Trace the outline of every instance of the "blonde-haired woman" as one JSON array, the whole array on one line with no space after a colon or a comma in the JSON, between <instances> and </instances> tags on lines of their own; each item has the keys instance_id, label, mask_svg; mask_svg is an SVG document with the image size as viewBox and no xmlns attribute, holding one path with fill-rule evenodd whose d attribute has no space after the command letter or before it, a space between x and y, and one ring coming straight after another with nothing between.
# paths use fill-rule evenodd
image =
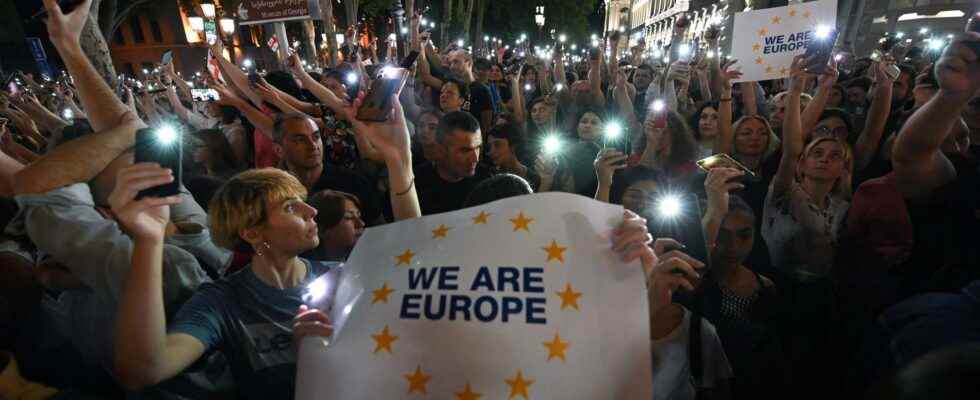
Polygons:
<instances>
[{"instance_id":1,"label":"blonde-haired woman","mask_svg":"<svg viewBox=\"0 0 980 400\"><path fill-rule=\"evenodd\" d=\"M120 306L114 346L114 370L119 381L131 390L156 384L176 376L210 350L220 350L227 357L239 397L255 399L292 398L295 384L296 343L304 336L331 336L332 328L326 314L316 309L307 309L302 299L307 283L339 264L304 260L300 255L317 247L319 240L314 208L306 203L306 189L296 178L284 171L273 169L252 170L236 175L215 194L210 207L211 236L217 244L229 249L247 250L255 254L251 264L232 276L202 286L176 313L163 307L162 256L163 236L169 217L166 205L176 202L176 198L134 198L140 190L173 181L172 173L155 165L143 163L124 169L118 179L126 189L118 191L113 202L113 210L121 224L134 240L133 266L128 275ZM382 154L388 168L393 213L397 220L421 216L412 174L409 136L401 106L395 93L393 115L384 123L365 124L352 117L363 97L346 110L358 134L364 134Z\"/></svg>"},{"instance_id":2,"label":"blonde-haired woman","mask_svg":"<svg viewBox=\"0 0 980 400\"><path fill-rule=\"evenodd\" d=\"M772 261L781 283L793 316L789 359L801 367L794 374L793 387L822 388L821 380L827 370L835 367L827 354L833 354L834 294L830 276L837 250L838 232L847 211L853 161L850 149L846 143L835 137L818 138L805 147L799 103L802 91L811 76L803 71L804 58L800 56L794 59L783 129L782 157L765 201L762 234L769 248Z\"/></svg>"}]
</instances>

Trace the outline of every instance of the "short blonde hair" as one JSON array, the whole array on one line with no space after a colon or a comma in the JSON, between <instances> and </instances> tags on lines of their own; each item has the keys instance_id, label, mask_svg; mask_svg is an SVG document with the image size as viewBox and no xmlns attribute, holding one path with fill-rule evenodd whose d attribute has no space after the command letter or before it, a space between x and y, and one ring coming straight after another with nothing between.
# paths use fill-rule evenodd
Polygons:
<instances>
[{"instance_id":1,"label":"short blonde hair","mask_svg":"<svg viewBox=\"0 0 980 400\"><path fill-rule=\"evenodd\" d=\"M850 200L852 193L852 184L854 164L853 153L849 144L845 141L835 137L820 137L813 140L805 147L798 160L798 165L796 173L796 178L799 182L803 182L803 175L802 164L814 149L820 144L824 142L833 142L838 144L843 148L844 170L841 175L835 182L831 190L831 194L836 196L841 199Z\"/></svg>"},{"instance_id":2,"label":"short blonde hair","mask_svg":"<svg viewBox=\"0 0 980 400\"><path fill-rule=\"evenodd\" d=\"M282 170L274 168L265 168L246 171L236 175L223 185L213 197L209 206L209 223L212 240L218 245L230 250L251 251L251 246L239 235L242 230L258 226L266 222L268 217L267 204L275 204L293 198L306 198L308 192L296 177Z\"/></svg>"}]
</instances>

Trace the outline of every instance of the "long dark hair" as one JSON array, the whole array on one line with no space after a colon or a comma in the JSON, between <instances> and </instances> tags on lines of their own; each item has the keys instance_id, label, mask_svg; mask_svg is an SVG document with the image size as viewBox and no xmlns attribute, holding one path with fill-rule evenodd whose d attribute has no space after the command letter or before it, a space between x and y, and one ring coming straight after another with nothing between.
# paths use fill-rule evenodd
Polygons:
<instances>
[{"instance_id":1,"label":"long dark hair","mask_svg":"<svg viewBox=\"0 0 980 400\"><path fill-rule=\"evenodd\" d=\"M690 128L692 133L695 140L701 140L700 124L700 120L705 109L710 107L718 111L719 107L718 102L712 101L703 103L699 106L697 110L691 117L689 121Z\"/></svg>"}]
</instances>

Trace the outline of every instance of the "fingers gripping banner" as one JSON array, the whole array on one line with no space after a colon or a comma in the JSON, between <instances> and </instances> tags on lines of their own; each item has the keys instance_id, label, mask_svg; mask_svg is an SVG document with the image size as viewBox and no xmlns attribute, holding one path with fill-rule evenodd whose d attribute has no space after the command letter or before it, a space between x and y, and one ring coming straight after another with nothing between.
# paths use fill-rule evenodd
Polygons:
<instances>
[{"instance_id":1,"label":"fingers gripping banner","mask_svg":"<svg viewBox=\"0 0 980 400\"><path fill-rule=\"evenodd\" d=\"M735 82L762 81L789 77L793 57L805 53L808 43L814 39L816 30L820 27L836 28L837 0L823 0L781 7L737 13L734 20L734 30L731 54L738 62L735 67L742 70L743 76Z\"/></svg>"},{"instance_id":2,"label":"fingers gripping banner","mask_svg":"<svg viewBox=\"0 0 980 400\"><path fill-rule=\"evenodd\" d=\"M611 233L623 221L623 208L568 194L547 193L500 200L483 206L372 228L365 232L339 278L325 277L317 281L329 295L310 301L322 309L324 301L333 304L328 314L336 331L328 342L309 337L302 343L298 368L297 399L380 399L651 399L652 379L647 301L644 274L638 261L627 265L612 250Z\"/></svg>"}]
</instances>

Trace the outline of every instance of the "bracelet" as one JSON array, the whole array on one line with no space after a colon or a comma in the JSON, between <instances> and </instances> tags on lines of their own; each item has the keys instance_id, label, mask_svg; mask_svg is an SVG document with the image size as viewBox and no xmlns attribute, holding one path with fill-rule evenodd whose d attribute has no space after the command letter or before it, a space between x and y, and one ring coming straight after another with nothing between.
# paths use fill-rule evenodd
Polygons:
<instances>
[{"instance_id":1,"label":"bracelet","mask_svg":"<svg viewBox=\"0 0 980 400\"><path fill-rule=\"evenodd\" d=\"M401 196L407 194L414 186L415 181L415 177L413 177L411 182L407 189L406 188L403 192L395 193L395 196Z\"/></svg>"}]
</instances>

